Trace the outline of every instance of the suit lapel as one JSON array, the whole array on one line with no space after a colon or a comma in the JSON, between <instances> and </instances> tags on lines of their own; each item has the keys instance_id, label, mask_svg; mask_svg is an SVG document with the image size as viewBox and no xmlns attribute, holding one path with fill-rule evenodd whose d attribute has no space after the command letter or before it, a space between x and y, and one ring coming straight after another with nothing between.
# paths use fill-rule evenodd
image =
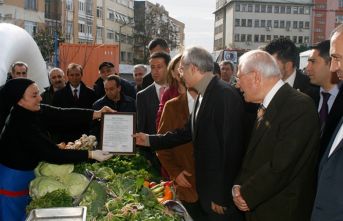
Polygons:
<instances>
[{"instance_id":1,"label":"suit lapel","mask_svg":"<svg viewBox=\"0 0 343 221\"><path fill-rule=\"evenodd\" d=\"M329 153L332 145L343 123L343 117L342 117L338 125L337 126L335 131L331 139L330 143L327 148L328 152L325 156L328 156ZM343 147L343 138L338 144L334 151L332 153L328 158L331 158L337 151Z\"/></svg>"},{"instance_id":2,"label":"suit lapel","mask_svg":"<svg viewBox=\"0 0 343 221\"><path fill-rule=\"evenodd\" d=\"M267 108L262 120L258 128L255 126L247 152L249 152L256 147L263 136L266 132L267 130L271 128L272 123L275 119L283 102L287 99L287 94L289 94L289 90L292 90L290 86L286 83L279 89L272 99L270 103Z\"/></svg>"}]
</instances>

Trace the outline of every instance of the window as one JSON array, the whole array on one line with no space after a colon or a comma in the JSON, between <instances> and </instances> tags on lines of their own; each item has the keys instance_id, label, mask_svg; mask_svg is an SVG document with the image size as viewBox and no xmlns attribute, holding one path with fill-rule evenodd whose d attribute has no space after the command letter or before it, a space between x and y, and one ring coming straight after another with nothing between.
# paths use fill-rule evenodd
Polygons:
<instances>
[{"instance_id":1,"label":"window","mask_svg":"<svg viewBox=\"0 0 343 221\"><path fill-rule=\"evenodd\" d=\"M36 22L28 21L24 21L24 29L32 36L34 36L37 32L37 24Z\"/></svg>"},{"instance_id":2,"label":"window","mask_svg":"<svg viewBox=\"0 0 343 221\"><path fill-rule=\"evenodd\" d=\"M274 6L274 13L279 13L279 6Z\"/></svg>"},{"instance_id":3,"label":"window","mask_svg":"<svg viewBox=\"0 0 343 221\"><path fill-rule=\"evenodd\" d=\"M261 35L260 38L260 42L265 42L265 35Z\"/></svg>"},{"instance_id":4,"label":"window","mask_svg":"<svg viewBox=\"0 0 343 221\"><path fill-rule=\"evenodd\" d=\"M297 41L297 36L293 36L293 40L292 40L296 45Z\"/></svg>"},{"instance_id":5,"label":"window","mask_svg":"<svg viewBox=\"0 0 343 221\"><path fill-rule=\"evenodd\" d=\"M97 27L97 31L96 36L97 39L102 39L103 28L99 27Z\"/></svg>"},{"instance_id":6,"label":"window","mask_svg":"<svg viewBox=\"0 0 343 221\"><path fill-rule=\"evenodd\" d=\"M337 15L336 18L336 23L343 23L343 16L341 15Z\"/></svg>"},{"instance_id":7,"label":"window","mask_svg":"<svg viewBox=\"0 0 343 221\"><path fill-rule=\"evenodd\" d=\"M259 20L257 18L254 23L254 27L259 27Z\"/></svg>"},{"instance_id":8,"label":"window","mask_svg":"<svg viewBox=\"0 0 343 221\"><path fill-rule=\"evenodd\" d=\"M37 0L25 0L25 3L24 8L30 10L37 10Z\"/></svg>"},{"instance_id":9,"label":"window","mask_svg":"<svg viewBox=\"0 0 343 221\"><path fill-rule=\"evenodd\" d=\"M235 7L235 11L240 11L240 4L236 4Z\"/></svg>"},{"instance_id":10,"label":"window","mask_svg":"<svg viewBox=\"0 0 343 221\"><path fill-rule=\"evenodd\" d=\"M85 3L81 1L79 1L79 12L85 12Z\"/></svg>"},{"instance_id":11,"label":"window","mask_svg":"<svg viewBox=\"0 0 343 221\"><path fill-rule=\"evenodd\" d=\"M343 0L339 0L338 3L339 7L343 7Z\"/></svg>"},{"instance_id":12,"label":"window","mask_svg":"<svg viewBox=\"0 0 343 221\"><path fill-rule=\"evenodd\" d=\"M274 20L274 28L279 28L279 21L278 20Z\"/></svg>"},{"instance_id":13,"label":"window","mask_svg":"<svg viewBox=\"0 0 343 221\"><path fill-rule=\"evenodd\" d=\"M127 61L130 62L133 60L132 57L133 59L132 52L127 52Z\"/></svg>"},{"instance_id":14,"label":"window","mask_svg":"<svg viewBox=\"0 0 343 221\"><path fill-rule=\"evenodd\" d=\"M259 42L259 35L254 35L254 42Z\"/></svg>"},{"instance_id":15,"label":"window","mask_svg":"<svg viewBox=\"0 0 343 221\"><path fill-rule=\"evenodd\" d=\"M241 34L241 42L245 42L246 40L246 35L245 34Z\"/></svg>"},{"instance_id":16,"label":"window","mask_svg":"<svg viewBox=\"0 0 343 221\"><path fill-rule=\"evenodd\" d=\"M299 29L305 28L304 27L304 22L303 21L299 21Z\"/></svg>"},{"instance_id":17,"label":"window","mask_svg":"<svg viewBox=\"0 0 343 221\"><path fill-rule=\"evenodd\" d=\"M73 25L72 21L67 21L67 22L66 34L71 34L73 29Z\"/></svg>"},{"instance_id":18,"label":"window","mask_svg":"<svg viewBox=\"0 0 343 221\"><path fill-rule=\"evenodd\" d=\"M267 13L272 13L272 5L268 5L267 8Z\"/></svg>"},{"instance_id":19,"label":"window","mask_svg":"<svg viewBox=\"0 0 343 221\"><path fill-rule=\"evenodd\" d=\"M267 27L272 27L272 20L267 20Z\"/></svg>"},{"instance_id":20,"label":"window","mask_svg":"<svg viewBox=\"0 0 343 221\"><path fill-rule=\"evenodd\" d=\"M298 22L297 21L293 21L293 28L296 29L298 28Z\"/></svg>"},{"instance_id":21,"label":"window","mask_svg":"<svg viewBox=\"0 0 343 221\"><path fill-rule=\"evenodd\" d=\"M112 30L107 30L107 38L110 39L114 39L114 34Z\"/></svg>"},{"instance_id":22,"label":"window","mask_svg":"<svg viewBox=\"0 0 343 221\"><path fill-rule=\"evenodd\" d=\"M310 14L310 8L309 7L305 7L304 10L304 14Z\"/></svg>"},{"instance_id":23,"label":"window","mask_svg":"<svg viewBox=\"0 0 343 221\"><path fill-rule=\"evenodd\" d=\"M290 28L291 26L291 21L286 21L286 28Z\"/></svg>"},{"instance_id":24,"label":"window","mask_svg":"<svg viewBox=\"0 0 343 221\"><path fill-rule=\"evenodd\" d=\"M281 6L280 11L280 13L284 14L285 12L285 6Z\"/></svg>"},{"instance_id":25,"label":"window","mask_svg":"<svg viewBox=\"0 0 343 221\"><path fill-rule=\"evenodd\" d=\"M246 4L242 4L241 6L241 10L242 12L246 12L247 10L247 5Z\"/></svg>"},{"instance_id":26,"label":"window","mask_svg":"<svg viewBox=\"0 0 343 221\"><path fill-rule=\"evenodd\" d=\"M246 19L242 19L241 21L241 25L242 27L246 27Z\"/></svg>"},{"instance_id":27,"label":"window","mask_svg":"<svg viewBox=\"0 0 343 221\"><path fill-rule=\"evenodd\" d=\"M265 13L266 11L266 5L261 5L261 13Z\"/></svg>"},{"instance_id":28,"label":"window","mask_svg":"<svg viewBox=\"0 0 343 221\"><path fill-rule=\"evenodd\" d=\"M299 14L304 14L304 7L299 7Z\"/></svg>"},{"instance_id":29,"label":"window","mask_svg":"<svg viewBox=\"0 0 343 221\"><path fill-rule=\"evenodd\" d=\"M67 0L66 3L66 8L68 11L72 11L73 9L73 0Z\"/></svg>"},{"instance_id":30,"label":"window","mask_svg":"<svg viewBox=\"0 0 343 221\"><path fill-rule=\"evenodd\" d=\"M278 39L278 35L274 35L273 38L274 39Z\"/></svg>"},{"instance_id":31,"label":"window","mask_svg":"<svg viewBox=\"0 0 343 221\"><path fill-rule=\"evenodd\" d=\"M247 27L252 27L252 19L248 19L247 22Z\"/></svg>"},{"instance_id":32,"label":"window","mask_svg":"<svg viewBox=\"0 0 343 221\"><path fill-rule=\"evenodd\" d=\"M240 19L235 19L235 26L238 27L240 26Z\"/></svg>"},{"instance_id":33,"label":"window","mask_svg":"<svg viewBox=\"0 0 343 221\"><path fill-rule=\"evenodd\" d=\"M87 25L87 32L85 32L89 35L92 35L92 25Z\"/></svg>"},{"instance_id":34,"label":"window","mask_svg":"<svg viewBox=\"0 0 343 221\"><path fill-rule=\"evenodd\" d=\"M293 14L298 14L298 8L299 7L295 6L293 8Z\"/></svg>"},{"instance_id":35,"label":"window","mask_svg":"<svg viewBox=\"0 0 343 221\"><path fill-rule=\"evenodd\" d=\"M261 27L266 27L266 21L265 20L261 20Z\"/></svg>"},{"instance_id":36,"label":"window","mask_svg":"<svg viewBox=\"0 0 343 221\"><path fill-rule=\"evenodd\" d=\"M109 10L108 13L108 19L114 21L115 19L115 15L113 10Z\"/></svg>"},{"instance_id":37,"label":"window","mask_svg":"<svg viewBox=\"0 0 343 221\"><path fill-rule=\"evenodd\" d=\"M303 36L299 36L298 39L298 43L301 44L303 43Z\"/></svg>"},{"instance_id":38,"label":"window","mask_svg":"<svg viewBox=\"0 0 343 221\"><path fill-rule=\"evenodd\" d=\"M103 17L103 8L98 6L97 9L97 18L102 19Z\"/></svg>"},{"instance_id":39,"label":"window","mask_svg":"<svg viewBox=\"0 0 343 221\"><path fill-rule=\"evenodd\" d=\"M271 35L266 35L266 39L267 41L271 41Z\"/></svg>"},{"instance_id":40,"label":"window","mask_svg":"<svg viewBox=\"0 0 343 221\"><path fill-rule=\"evenodd\" d=\"M85 24L80 23L78 24L79 26L79 32L84 33L85 33Z\"/></svg>"},{"instance_id":41,"label":"window","mask_svg":"<svg viewBox=\"0 0 343 221\"><path fill-rule=\"evenodd\" d=\"M304 38L304 43L307 44L309 43L309 38L310 37L306 36Z\"/></svg>"},{"instance_id":42,"label":"window","mask_svg":"<svg viewBox=\"0 0 343 221\"><path fill-rule=\"evenodd\" d=\"M120 56L121 54L121 60L123 63L126 59L126 55L125 51L121 51Z\"/></svg>"},{"instance_id":43,"label":"window","mask_svg":"<svg viewBox=\"0 0 343 221\"><path fill-rule=\"evenodd\" d=\"M248 12L253 12L253 5L252 4L248 4Z\"/></svg>"},{"instance_id":44,"label":"window","mask_svg":"<svg viewBox=\"0 0 343 221\"><path fill-rule=\"evenodd\" d=\"M286 12L287 14L291 14L291 6L287 6L286 8Z\"/></svg>"},{"instance_id":45,"label":"window","mask_svg":"<svg viewBox=\"0 0 343 221\"><path fill-rule=\"evenodd\" d=\"M280 28L285 28L285 21L281 20L280 23Z\"/></svg>"},{"instance_id":46,"label":"window","mask_svg":"<svg viewBox=\"0 0 343 221\"><path fill-rule=\"evenodd\" d=\"M250 42L252 41L252 36L253 35L249 34L247 36L247 41Z\"/></svg>"},{"instance_id":47,"label":"window","mask_svg":"<svg viewBox=\"0 0 343 221\"><path fill-rule=\"evenodd\" d=\"M260 12L260 5L259 4L255 4L255 12Z\"/></svg>"},{"instance_id":48,"label":"window","mask_svg":"<svg viewBox=\"0 0 343 221\"><path fill-rule=\"evenodd\" d=\"M239 42L240 37L239 34L235 34L234 38L235 40L235 42Z\"/></svg>"}]
</instances>

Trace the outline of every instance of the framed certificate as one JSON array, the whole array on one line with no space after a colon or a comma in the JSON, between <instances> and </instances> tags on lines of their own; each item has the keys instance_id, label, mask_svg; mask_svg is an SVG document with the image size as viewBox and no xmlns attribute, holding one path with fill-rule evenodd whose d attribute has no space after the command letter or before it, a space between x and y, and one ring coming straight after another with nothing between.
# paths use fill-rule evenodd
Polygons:
<instances>
[{"instance_id":1,"label":"framed certificate","mask_svg":"<svg viewBox=\"0 0 343 221\"><path fill-rule=\"evenodd\" d=\"M128 155L135 154L135 143L132 136L135 132L136 124L136 117L135 113L127 113L121 112L119 113L105 113L102 115L101 134L101 146L103 151L108 151L117 154Z\"/></svg>"}]
</instances>

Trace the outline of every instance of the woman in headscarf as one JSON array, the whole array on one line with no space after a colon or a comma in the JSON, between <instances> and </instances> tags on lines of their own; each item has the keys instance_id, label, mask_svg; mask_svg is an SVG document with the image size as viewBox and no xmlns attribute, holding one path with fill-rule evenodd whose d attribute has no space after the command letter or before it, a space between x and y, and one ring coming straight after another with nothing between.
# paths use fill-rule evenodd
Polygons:
<instances>
[{"instance_id":1,"label":"woman in headscarf","mask_svg":"<svg viewBox=\"0 0 343 221\"><path fill-rule=\"evenodd\" d=\"M42 99L37 85L33 80L21 78L8 81L2 89L3 100L4 107L1 114L7 115L6 121L0 137L0 220L6 220L17 221L25 219L25 209L29 201L28 188L30 182L34 177L34 168L42 161L58 164L74 163L78 163L94 159L100 161L107 160L113 155L99 150L92 151L82 150L61 150L55 143L51 141L45 129L49 124L59 121L64 117L72 119L77 115L82 115L79 121L89 121L101 117L101 111L95 112L91 110L69 109L59 109L49 106L44 106L44 112L41 108L40 103Z\"/></svg>"}]
</instances>

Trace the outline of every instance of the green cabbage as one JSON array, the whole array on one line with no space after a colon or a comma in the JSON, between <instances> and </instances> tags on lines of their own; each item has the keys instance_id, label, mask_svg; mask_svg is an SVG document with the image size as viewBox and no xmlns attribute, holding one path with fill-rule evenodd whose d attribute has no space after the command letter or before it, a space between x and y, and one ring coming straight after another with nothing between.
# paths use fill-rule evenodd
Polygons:
<instances>
[{"instance_id":1,"label":"green cabbage","mask_svg":"<svg viewBox=\"0 0 343 221\"><path fill-rule=\"evenodd\" d=\"M41 176L36 178L30 182L30 196L34 199L40 198L46 194L56 190L65 190L66 188L64 185L55 179L51 177L50 177Z\"/></svg>"},{"instance_id":2,"label":"green cabbage","mask_svg":"<svg viewBox=\"0 0 343 221\"><path fill-rule=\"evenodd\" d=\"M80 195L84 189L85 189L89 182L87 178L84 175L76 173L71 173L66 176L62 178L62 182L64 183L68 190L71 196L74 197Z\"/></svg>"},{"instance_id":3,"label":"green cabbage","mask_svg":"<svg viewBox=\"0 0 343 221\"><path fill-rule=\"evenodd\" d=\"M95 173L96 177L103 179L110 180L115 176L115 175L112 169L108 167L102 167L98 169Z\"/></svg>"},{"instance_id":4,"label":"green cabbage","mask_svg":"<svg viewBox=\"0 0 343 221\"><path fill-rule=\"evenodd\" d=\"M72 164L65 164L59 165L46 163L42 163L39 169L39 171L42 176L55 177L58 179L60 179L64 177L72 172L74 168L74 165Z\"/></svg>"}]
</instances>

